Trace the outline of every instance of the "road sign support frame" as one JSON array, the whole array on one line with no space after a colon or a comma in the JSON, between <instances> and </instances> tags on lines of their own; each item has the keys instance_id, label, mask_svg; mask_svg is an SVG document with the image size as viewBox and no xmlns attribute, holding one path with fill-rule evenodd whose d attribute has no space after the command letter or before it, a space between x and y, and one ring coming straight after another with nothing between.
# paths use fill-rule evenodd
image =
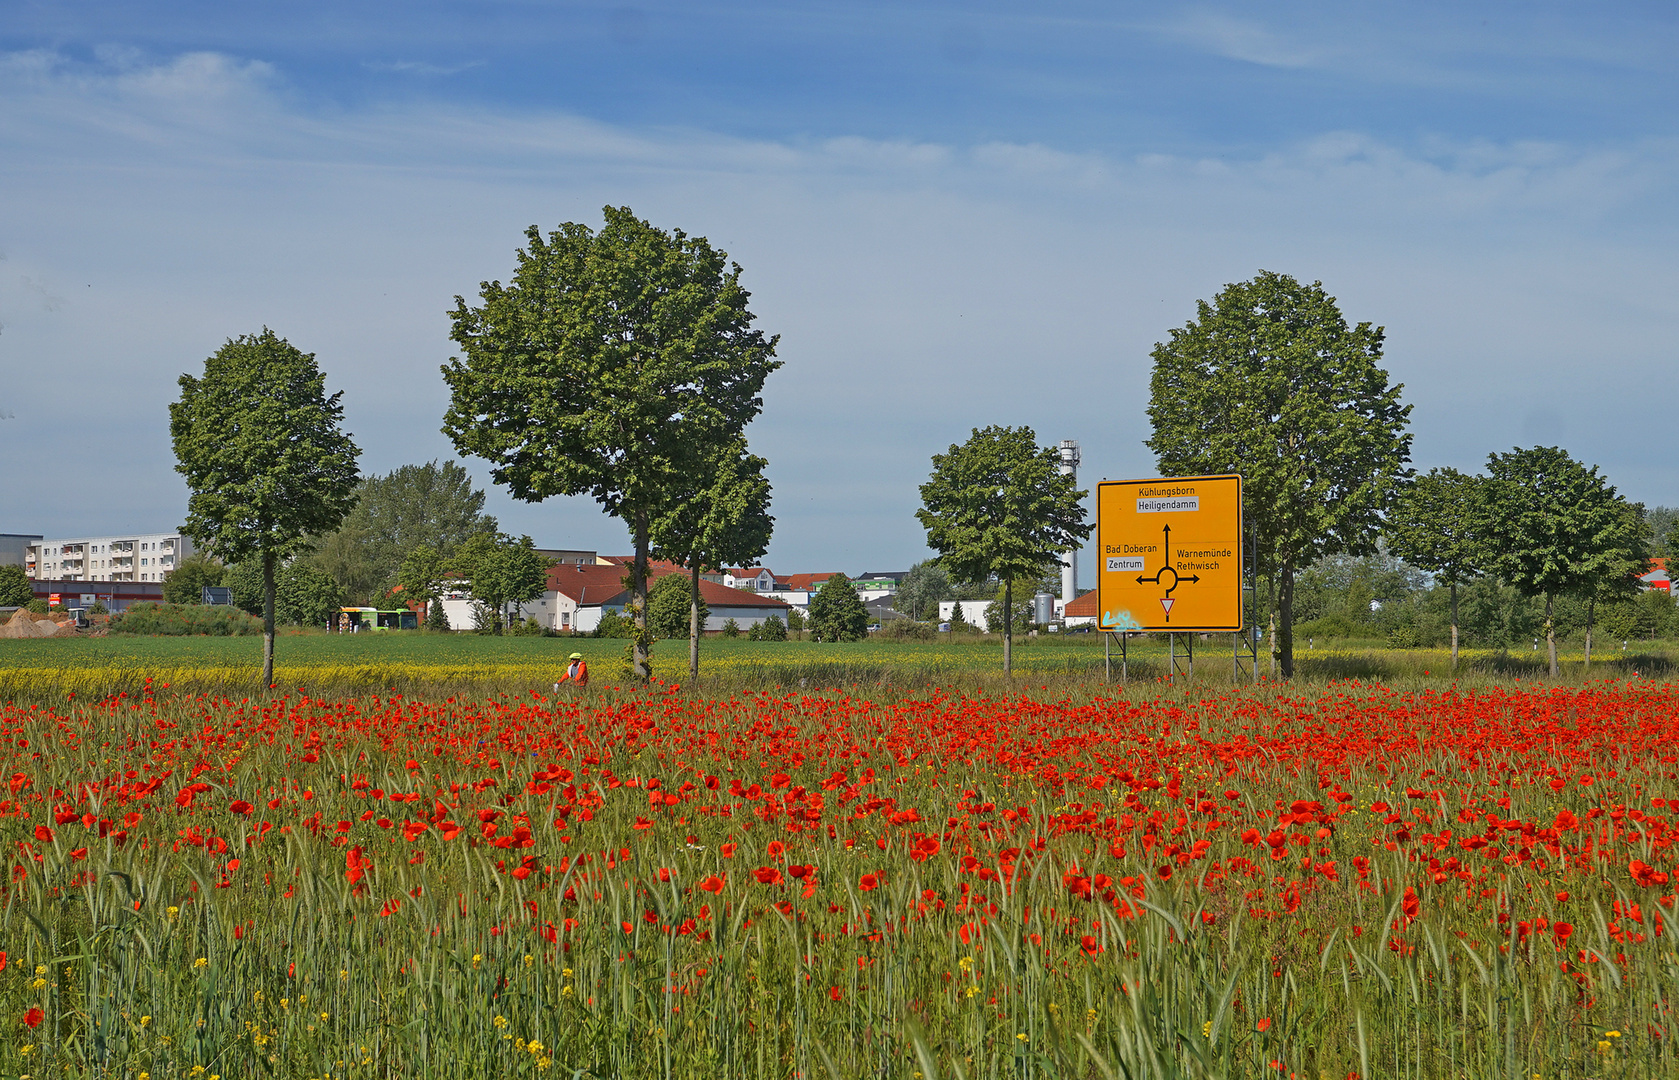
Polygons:
<instances>
[{"instance_id":1,"label":"road sign support frame","mask_svg":"<svg viewBox=\"0 0 1679 1080\"><path fill-rule=\"evenodd\" d=\"M1112 682L1111 646L1116 636L1115 631L1104 631L1104 660L1105 682ZM1120 646L1121 660L1121 684L1128 683L1128 657L1127 632L1119 631L1117 635Z\"/></svg>"},{"instance_id":2,"label":"road sign support frame","mask_svg":"<svg viewBox=\"0 0 1679 1080\"><path fill-rule=\"evenodd\" d=\"M1180 664L1175 640L1177 635L1174 631L1167 634L1169 658L1168 671L1168 682L1174 682L1177 675L1181 673L1188 679L1193 680L1193 652L1194 632L1184 634L1185 640L1184 661Z\"/></svg>"},{"instance_id":3,"label":"road sign support frame","mask_svg":"<svg viewBox=\"0 0 1679 1080\"><path fill-rule=\"evenodd\" d=\"M1243 675L1243 664L1246 659L1251 680L1257 684L1260 678L1258 664L1257 641L1254 636L1257 629L1258 616L1257 567L1257 546L1254 542L1252 523L1244 516L1243 524L1244 560L1244 591L1248 594L1243 599L1244 629L1233 633L1233 683L1241 682ZM1250 596L1254 610L1254 626L1247 625L1246 606Z\"/></svg>"}]
</instances>

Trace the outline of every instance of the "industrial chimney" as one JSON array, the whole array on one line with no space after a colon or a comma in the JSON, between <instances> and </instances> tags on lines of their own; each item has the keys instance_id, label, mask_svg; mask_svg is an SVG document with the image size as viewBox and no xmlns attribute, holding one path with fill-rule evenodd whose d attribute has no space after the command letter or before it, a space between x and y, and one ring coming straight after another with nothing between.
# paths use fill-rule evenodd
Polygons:
<instances>
[{"instance_id":1,"label":"industrial chimney","mask_svg":"<svg viewBox=\"0 0 1679 1080\"><path fill-rule=\"evenodd\" d=\"M1062 560L1062 594L1063 608L1077 598L1077 547L1075 546L1064 553ZM1063 440L1060 444L1060 473L1072 477L1076 486L1076 475L1080 460L1079 443L1075 440Z\"/></svg>"}]
</instances>

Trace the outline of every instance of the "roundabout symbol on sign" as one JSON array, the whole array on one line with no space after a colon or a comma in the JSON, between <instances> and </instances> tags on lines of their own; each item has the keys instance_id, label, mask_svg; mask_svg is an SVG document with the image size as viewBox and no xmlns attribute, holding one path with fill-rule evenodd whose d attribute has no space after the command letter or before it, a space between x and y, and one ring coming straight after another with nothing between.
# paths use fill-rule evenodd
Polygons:
<instances>
[{"instance_id":1,"label":"roundabout symbol on sign","mask_svg":"<svg viewBox=\"0 0 1679 1080\"><path fill-rule=\"evenodd\" d=\"M1179 585L1185 582L1196 583L1200 581L1200 575L1180 576L1171 564L1170 524L1162 525L1163 533L1163 565L1151 578L1139 574L1136 579L1139 585L1153 583L1165 586L1164 595L1159 599L1165 614L1165 621L1170 623L1170 612L1175 601L1171 595Z\"/></svg>"}]
</instances>

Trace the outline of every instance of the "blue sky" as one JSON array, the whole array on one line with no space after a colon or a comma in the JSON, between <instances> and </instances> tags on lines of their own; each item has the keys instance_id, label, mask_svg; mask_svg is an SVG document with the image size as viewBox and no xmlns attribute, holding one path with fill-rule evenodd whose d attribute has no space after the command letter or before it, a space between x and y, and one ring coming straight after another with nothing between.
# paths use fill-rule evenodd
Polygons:
<instances>
[{"instance_id":1,"label":"blue sky","mask_svg":"<svg viewBox=\"0 0 1679 1080\"><path fill-rule=\"evenodd\" d=\"M780 571L898 569L927 554L913 513L930 458L979 424L1031 424L1044 442L1079 438L1089 480L1150 475L1146 399L1150 348L1223 285L1267 268L1322 281L1349 317L1387 327L1387 366L1413 406L1415 464L1477 469L1490 451L1557 442L1647 504L1679 504L1679 426L1669 420L1679 279L1675 270L1679 24L1667 6L1516 3L1192 5L1052 4L121 4L0 2L0 450L0 530L65 534L174 527L185 513L165 427L176 380L230 336L268 325L320 358L372 472L452 454L439 429L451 298L509 273L524 226L597 221L603 203L628 205L657 224L708 236L743 264L761 326L783 339L753 447L770 459L778 527L767 563ZM546 545L626 549L626 531L582 499L521 505L491 492L503 524Z\"/></svg>"}]
</instances>

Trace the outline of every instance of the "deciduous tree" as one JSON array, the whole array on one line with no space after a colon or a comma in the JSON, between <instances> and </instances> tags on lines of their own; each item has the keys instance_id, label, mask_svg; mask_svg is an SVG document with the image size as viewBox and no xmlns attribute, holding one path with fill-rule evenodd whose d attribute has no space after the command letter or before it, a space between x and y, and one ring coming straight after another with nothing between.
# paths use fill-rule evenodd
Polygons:
<instances>
[{"instance_id":1,"label":"deciduous tree","mask_svg":"<svg viewBox=\"0 0 1679 1080\"><path fill-rule=\"evenodd\" d=\"M1198 301L1196 318L1155 346L1149 412L1154 431L1148 443L1164 476L1234 473L1243 475L1244 517L1256 548L1258 572L1277 581L1280 622L1271 636L1285 677L1293 676L1293 590L1295 574L1324 555L1373 553L1381 525L1409 459L1408 407L1398 403L1402 386L1391 384L1380 364L1384 333L1365 321L1350 328L1319 282L1305 287L1288 275L1263 271L1251 281L1226 286L1210 303Z\"/></svg>"},{"instance_id":2,"label":"deciduous tree","mask_svg":"<svg viewBox=\"0 0 1679 1080\"><path fill-rule=\"evenodd\" d=\"M706 616L699 586L702 570L715 571L726 565L750 566L766 552L775 520L768 514L771 487L763 472L768 462L748 452L745 438L737 438L704 454L685 477L690 487L686 492L673 492L667 510L654 525L651 549L654 555L689 569L689 630L690 678L698 678L700 633Z\"/></svg>"},{"instance_id":3,"label":"deciduous tree","mask_svg":"<svg viewBox=\"0 0 1679 1080\"><path fill-rule=\"evenodd\" d=\"M685 576L669 574L656 581L649 593L649 618L653 634L658 638L673 639L689 635L694 597ZM699 619L703 622L710 612L702 596L698 601Z\"/></svg>"},{"instance_id":4,"label":"deciduous tree","mask_svg":"<svg viewBox=\"0 0 1679 1080\"><path fill-rule=\"evenodd\" d=\"M978 581L994 576L1004 583L1004 672L1012 671L1012 587L1015 579L1035 579L1058 561L1061 553L1091 534L1081 502L1088 492L1077 490L1073 478L1060 472L1058 448L1038 446L1031 427L974 429L969 440L933 457L933 475L920 489L923 505L916 515L927 531L928 545L939 553L934 561L960 581Z\"/></svg>"},{"instance_id":5,"label":"deciduous tree","mask_svg":"<svg viewBox=\"0 0 1679 1080\"><path fill-rule=\"evenodd\" d=\"M1492 572L1525 595L1545 598L1545 633L1551 677L1559 675L1556 645L1555 602L1559 595L1587 596L1603 578L1626 573L1626 550L1622 545L1627 523L1627 504L1597 471L1576 461L1560 447L1536 447L1489 455L1487 496L1483 501Z\"/></svg>"},{"instance_id":6,"label":"deciduous tree","mask_svg":"<svg viewBox=\"0 0 1679 1080\"><path fill-rule=\"evenodd\" d=\"M221 586L226 569L220 561L203 552L196 552L186 558L168 575L163 584L163 600L170 604L202 604L204 588Z\"/></svg>"},{"instance_id":7,"label":"deciduous tree","mask_svg":"<svg viewBox=\"0 0 1679 1080\"><path fill-rule=\"evenodd\" d=\"M921 620L936 616L939 602L952 597L953 592L948 573L935 562L929 560L914 564L900 583L894 595L894 607L912 619Z\"/></svg>"},{"instance_id":8,"label":"deciduous tree","mask_svg":"<svg viewBox=\"0 0 1679 1080\"><path fill-rule=\"evenodd\" d=\"M1584 649L1584 665L1589 668L1592 654L1594 621L1599 601L1626 602L1637 598L1642 590L1639 578L1650 569L1649 531L1644 518L1644 507L1640 504L1630 504L1621 500L1621 519L1618 526L1605 539L1607 562L1605 570L1585 586L1584 593L1587 603Z\"/></svg>"},{"instance_id":9,"label":"deciduous tree","mask_svg":"<svg viewBox=\"0 0 1679 1080\"><path fill-rule=\"evenodd\" d=\"M1457 667L1459 648L1459 585L1482 572L1487 557L1486 538L1479 524L1483 519L1480 506L1485 494L1482 479L1450 468L1435 468L1402 486L1385 529L1391 551L1408 563L1432 574L1436 582L1450 588L1452 671Z\"/></svg>"},{"instance_id":10,"label":"deciduous tree","mask_svg":"<svg viewBox=\"0 0 1679 1080\"><path fill-rule=\"evenodd\" d=\"M327 396L316 360L265 328L261 333L232 339L205 361L202 377L180 376L181 398L170 406L170 428L174 451L190 493L184 531L227 563L252 558L263 568L263 685L273 684L275 574L287 558L308 548L309 537L335 529L353 505L359 449L342 429L342 392Z\"/></svg>"},{"instance_id":11,"label":"deciduous tree","mask_svg":"<svg viewBox=\"0 0 1679 1080\"><path fill-rule=\"evenodd\" d=\"M23 608L34 600L33 587L23 567L14 565L0 566L0 606Z\"/></svg>"},{"instance_id":12,"label":"deciduous tree","mask_svg":"<svg viewBox=\"0 0 1679 1080\"><path fill-rule=\"evenodd\" d=\"M442 613L440 601L445 590L444 585L452 573L448 555L440 549L422 545L409 549L399 567L397 582L405 599L432 605L436 612ZM428 621L433 617L428 613Z\"/></svg>"},{"instance_id":13,"label":"deciduous tree","mask_svg":"<svg viewBox=\"0 0 1679 1080\"><path fill-rule=\"evenodd\" d=\"M672 509L672 495L692 490L691 475L710 449L734 441L761 409L763 382L780 363L773 359L776 340L755 329L739 267L704 239L658 229L625 208L607 208L601 231L568 222L545 237L532 225L510 284L484 282L477 307L457 296L451 335L465 354L442 368L453 397L442 428L460 450L491 462L493 479L522 501L538 501L554 495L588 494L628 526L635 546L630 578L638 633L632 651L632 673L643 680L651 675L646 622L647 564L655 523Z\"/></svg>"},{"instance_id":14,"label":"deciduous tree","mask_svg":"<svg viewBox=\"0 0 1679 1080\"><path fill-rule=\"evenodd\" d=\"M848 642L861 640L867 635L868 623L867 613L854 587L845 574L834 574L811 599L806 621L812 640L818 642Z\"/></svg>"},{"instance_id":15,"label":"deciduous tree","mask_svg":"<svg viewBox=\"0 0 1679 1080\"><path fill-rule=\"evenodd\" d=\"M343 589L332 575L309 559L300 557L290 561L279 576L276 593L276 612L279 620L298 625L324 626L343 604Z\"/></svg>"},{"instance_id":16,"label":"deciduous tree","mask_svg":"<svg viewBox=\"0 0 1679 1080\"><path fill-rule=\"evenodd\" d=\"M475 487L467 470L454 461L404 465L387 474L366 477L357 485L355 506L337 529L317 539L312 559L333 574L350 598L363 604L398 582L404 557L416 547L427 547L447 554L474 534L497 532L496 518L483 513L486 495Z\"/></svg>"},{"instance_id":17,"label":"deciduous tree","mask_svg":"<svg viewBox=\"0 0 1679 1080\"><path fill-rule=\"evenodd\" d=\"M478 534L461 545L449 560L454 570L469 579L472 597L491 612L490 632L501 634L503 617L509 604L522 604L544 595L550 561L535 550L532 538L526 535L516 539L503 534Z\"/></svg>"}]
</instances>

